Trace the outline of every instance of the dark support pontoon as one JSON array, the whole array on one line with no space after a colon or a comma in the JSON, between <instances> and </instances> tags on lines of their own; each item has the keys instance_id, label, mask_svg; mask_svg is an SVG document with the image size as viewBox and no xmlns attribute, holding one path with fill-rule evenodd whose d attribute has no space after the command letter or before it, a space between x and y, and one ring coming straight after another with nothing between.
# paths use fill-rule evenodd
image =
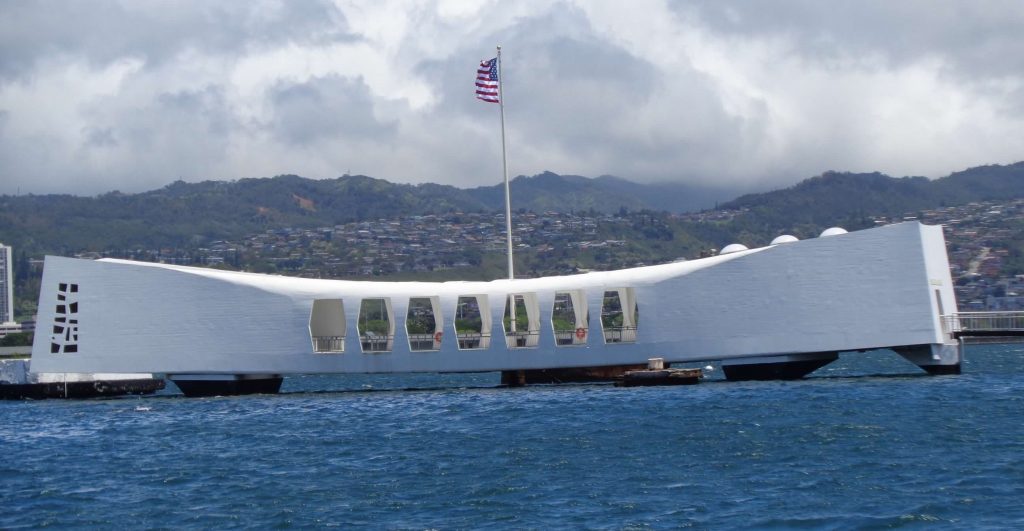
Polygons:
<instances>
[{"instance_id":1,"label":"dark support pontoon","mask_svg":"<svg viewBox=\"0 0 1024 531\"><path fill-rule=\"evenodd\" d=\"M168 375L168 379L175 383L186 397L233 396L255 394L275 394L279 392L283 379L281 375L251 374L183 374L179 375Z\"/></svg>"},{"instance_id":2,"label":"dark support pontoon","mask_svg":"<svg viewBox=\"0 0 1024 531\"><path fill-rule=\"evenodd\" d=\"M834 352L794 354L778 356L749 358L722 362L722 368L726 379L732 381L755 380L790 380L799 379L832 362L838 358L838 353Z\"/></svg>"}]
</instances>

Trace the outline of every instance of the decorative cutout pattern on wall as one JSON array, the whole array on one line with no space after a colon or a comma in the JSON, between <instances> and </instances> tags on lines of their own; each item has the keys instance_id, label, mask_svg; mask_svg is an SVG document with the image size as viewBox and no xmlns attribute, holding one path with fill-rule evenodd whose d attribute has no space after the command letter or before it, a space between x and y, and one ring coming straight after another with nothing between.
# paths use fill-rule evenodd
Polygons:
<instances>
[{"instance_id":1,"label":"decorative cutout pattern on wall","mask_svg":"<svg viewBox=\"0 0 1024 531\"><path fill-rule=\"evenodd\" d=\"M59 283L57 298L56 309L51 338L51 353L78 353L78 335L79 331L78 318L78 311L79 307L78 296L79 288L78 284Z\"/></svg>"}]
</instances>

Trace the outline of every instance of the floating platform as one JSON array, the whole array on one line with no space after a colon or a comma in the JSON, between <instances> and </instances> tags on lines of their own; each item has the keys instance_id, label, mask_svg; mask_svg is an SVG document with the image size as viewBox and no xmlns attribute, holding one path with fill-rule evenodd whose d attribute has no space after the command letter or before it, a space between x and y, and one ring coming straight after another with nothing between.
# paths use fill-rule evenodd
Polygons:
<instances>
[{"instance_id":1,"label":"floating platform","mask_svg":"<svg viewBox=\"0 0 1024 531\"><path fill-rule=\"evenodd\" d=\"M10 400L29 399L35 400L52 398L73 399L78 399L121 396L130 395L148 395L165 388L164 379L148 378L143 379L78 381L16 384L0 383L0 399Z\"/></svg>"},{"instance_id":2,"label":"floating platform","mask_svg":"<svg viewBox=\"0 0 1024 531\"><path fill-rule=\"evenodd\" d=\"M630 364L623 365L544 369L509 371L502 371L501 384L511 387L517 387L525 385L542 384L613 382L621 380L627 371L646 369L646 364Z\"/></svg>"},{"instance_id":3,"label":"floating platform","mask_svg":"<svg viewBox=\"0 0 1024 531\"><path fill-rule=\"evenodd\" d=\"M669 369L651 370L639 370L627 371L623 376L621 380L616 382L614 386L623 387L650 386L685 385L696 385L703 377L703 373L701 369L679 369L667 368Z\"/></svg>"},{"instance_id":4,"label":"floating platform","mask_svg":"<svg viewBox=\"0 0 1024 531\"><path fill-rule=\"evenodd\" d=\"M31 399L37 400L50 398L77 399L151 394L166 387L163 378L153 378L151 374L127 374L33 373L29 371L29 360L25 359L0 360L0 399L12 400Z\"/></svg>"}]
</instances>

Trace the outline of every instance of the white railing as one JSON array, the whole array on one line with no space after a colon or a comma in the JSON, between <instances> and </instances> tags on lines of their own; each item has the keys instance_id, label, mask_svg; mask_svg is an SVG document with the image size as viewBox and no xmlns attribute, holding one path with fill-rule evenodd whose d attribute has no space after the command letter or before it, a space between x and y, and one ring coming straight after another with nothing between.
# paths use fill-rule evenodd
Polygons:
<instances>
[{"instance_id":1,"label":"white railing","mask_svg":"<svg viewBox=\"0 0 1024 531\"><path fill-rule=\"evenodd\" d=\"M469 350L486 349L490 348L490 333L464 332L457 332L456 336L457 338L458 348L461 350Z\"/></svg>"},{"instance_id":2,"label":"white railing","mask_svg":"<svg viewBox=\"0 0 1024 531\"><path fill-rule=\"evenodd\" d=\"M440 341L437 341L437 335L428 333L426 334L408 334L410 345L410 349L414 351L432 351L440 349Z\"/></svg>"},{"instance_id":3,"label":"white railing","mask_svg":"<svg viewBox=\"0 0 1024 531\"><path fill-rule=\"evenodd\" d=\"M588 330L585 328L575 328L571 329L559 329L553 330L557 346L582 345L587 343L587 336ZM581 329L583 333L579 333Z\"/></svg>"},{"instance_id":4,"label":"white railing","mask_svg":"<svg viewBox=\"0 0 1024 531\"><path fill-rule=\"evenodd\" d=\"M372 352L390 352L392 349L394 335L380 335L369 333L360 336L361 345L363 352L369 353Z\"/></svg>"},{"instance_id":5,"label":"white railing","mask_svg":"<svg viewBox=\"0 0 1024 531\"><path fill-rule=\"evenodd\" d=\"M604 338L606 343L635 343L637 336L637 327L634 326L630 327L625 326L621 327L608 327L604 328Z\"/></svg>"},{"instance_id":6,"label":"white railing","mask_svg":"<svg viewBox=\"0 0 1024 531\"><path fill-rule=\"evenodd\" d=\"M539 341L539 331L518 331L512 332L506 332L506 346L511 349L520 348L533 348L537 346Z\"/></svg>"},{"instance_id":7,"label":"white railing","mask_svg":"<svg viewBox=\"0 0 1024 531\"><path fill-rule=\"evenodd\" d=\"M344 346L345 336L312 336L314 349L314 352L321 353L336 353L344 351Z\"/></svg>"},{"instance_id":8,"label":"white railing","mask_svg":"<svg viewBox=\"0 0 1024 531\"><path fill-rule=\"evenodd\" d=\"M955 336L998 336L1002 334L1009 336L1024 335L1024 311L1008 311L1004 312L961 312L954 314L942 316L942 325L945 332Z\"/></svg>"}]
</instances>

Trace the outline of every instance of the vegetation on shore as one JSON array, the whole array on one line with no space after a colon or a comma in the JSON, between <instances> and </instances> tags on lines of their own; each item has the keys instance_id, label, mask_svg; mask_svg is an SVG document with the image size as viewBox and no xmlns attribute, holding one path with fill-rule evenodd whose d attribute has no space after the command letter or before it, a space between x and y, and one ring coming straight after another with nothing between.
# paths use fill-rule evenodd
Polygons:
<instances>
[{"instance_id":1,"label":"vegetation on shore","mask_svg":"<svg viewBox=\"0 0 1024 531\"><path fill-rule=\"evenodd\" d=\"M548 173L516 179L512 186L516 212L573 212L581 215L614 217L615 223L597 223L585 237L596 242L615 241L615 245L568 245L563 242L544 246L523 236L531 245L516 252L517 275L536 276L594 269L612 269L696 257L734 241L756 247L785 232L802 239L815 236L825 227L837 225L853 230L871 227L877 218L899 219L909 213L978 201L1024 198L1024 162L973 168L934 181L919 177L895 178L876 173L864 174L828 172L783 190L745 195L708 209L722 190L663 184L641 185L606 176L594 179ZM290 175L228 182L174 183L158 190L136 194L109 193L94 197L59 195L0 196L0 241L15 248L16 317L24 320L34 314L41 273L30 264L48 254L71 256L84 253L131 257L139 249L178 249L200 263L199 250L214 240L239 241L270 230L309 229L408 216L464 212L501 213L503 200L500 186L463 189L433 184L405 185L362 176L348 176L327 180L312 180ZM471 243L460 245L462 267L425 271L397 270L376 272L394 280L486 280L504 276L504 257ZM290 274L280 261L271 262L258 253L238 252L216 267ZM1001 245L1010 251L1005 267L1024 273L1024 231L1018 230ZM341 244L332 247L339 253L353 252Z\"/></svg>"}]
</instances>

